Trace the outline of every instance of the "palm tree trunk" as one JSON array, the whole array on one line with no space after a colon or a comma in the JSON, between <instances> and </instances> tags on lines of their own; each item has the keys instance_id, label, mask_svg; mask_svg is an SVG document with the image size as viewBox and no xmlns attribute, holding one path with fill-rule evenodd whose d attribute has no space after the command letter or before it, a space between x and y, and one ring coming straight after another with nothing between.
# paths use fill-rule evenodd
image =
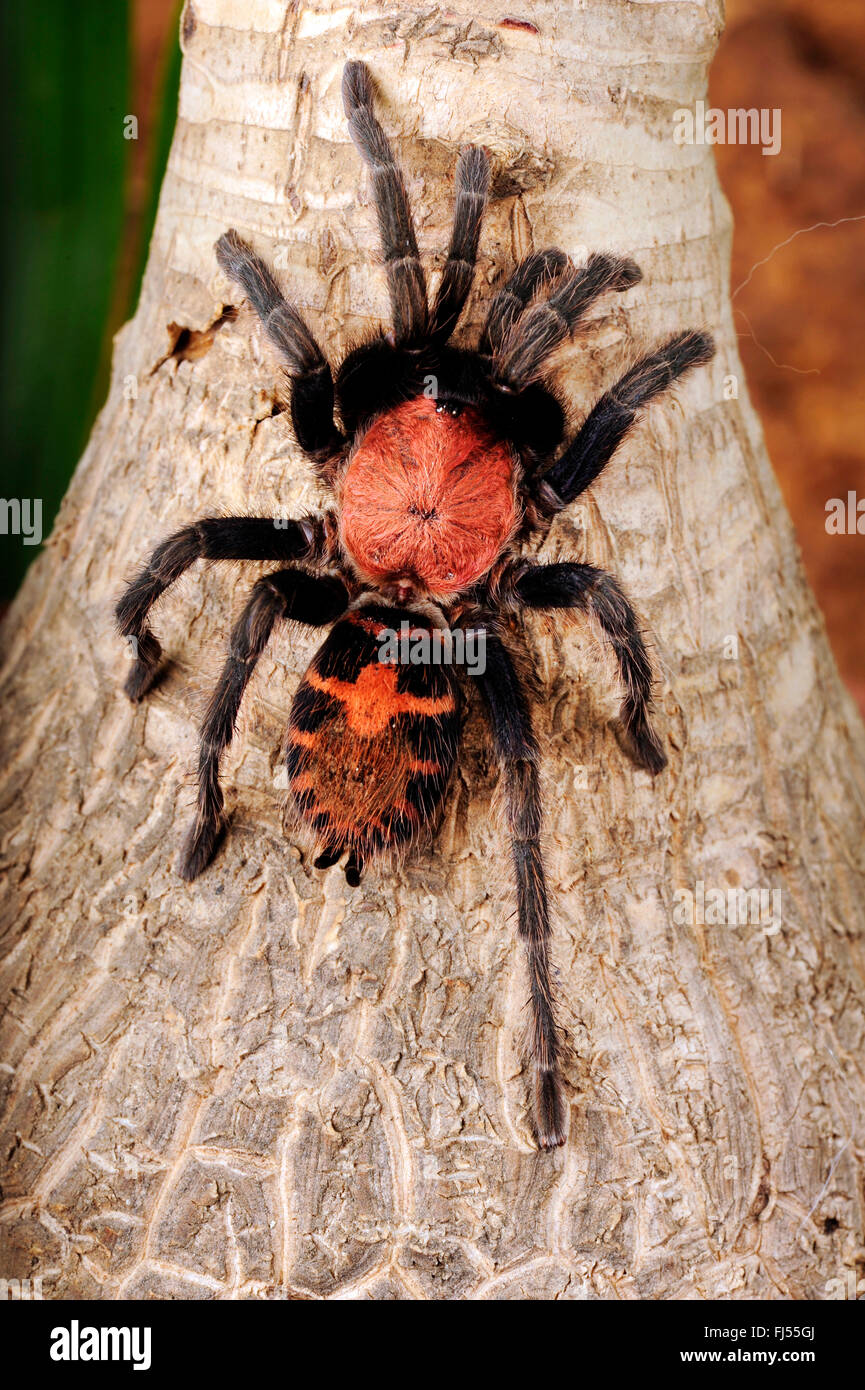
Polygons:
<instances>
[{"instance_id":1,"label":"palm tree trunk","mask_svg":"<svg viewBox=\"0 0 865 1390\"><path fill-rule=\"evenodd\" d=\"M439 1298L825 1297L863 1255L863 730L840 684L742 377L728 298L730 219L708 147L674 142L674 112L704 97L720 6L538 0L524 21L489 0L439 9L197 0L185 6L180 114L140 305L117 339L111 391L45 551L4 625L3 856L10 868L3 974L1 1275L42 1275L45 1297L309 1296ZM256 566L201 568L163 603L158 630L175 663L149 701L135 708L123 698L124 651L112 628L112 603L133 569L171 529L212 511L296 514L325 500L273 406L277 369L255 323L215 264L213 241L232 224L270 255L334 356L387 312L368 183L348 138L338 91L346 57L368 61L409 177L423 251L440 266L451 214L452 173L461 142L483 142L496 157L495 189L482 242L478 296L532 246L621 250L641 263L644 283L597 314L565 361L562 380L581 411L637 352L682 327L708 325L719 340L717 361L652 410L602 478L551 530L540 550L612 568L644 613L663 676L658 705L671 767L655 784L623 758L611 729L608 684L589 631L533 626L528 634L545 694L535 716L545 743L548 867L557 892L557 962L573 1047L569 1144L550 1157L533 1151L518 1053L525 983L512 928L507 849L491 809L496 780L479 705L469 710L460 776L436 842L397 874L349 891L338 872L314 874L282 828L277 751L292 691L319 638L282 633L260 668L225 774L233 830L214 866L191 887L174 868L189 811L198 719Z\"/></svg>"}]
</instances>

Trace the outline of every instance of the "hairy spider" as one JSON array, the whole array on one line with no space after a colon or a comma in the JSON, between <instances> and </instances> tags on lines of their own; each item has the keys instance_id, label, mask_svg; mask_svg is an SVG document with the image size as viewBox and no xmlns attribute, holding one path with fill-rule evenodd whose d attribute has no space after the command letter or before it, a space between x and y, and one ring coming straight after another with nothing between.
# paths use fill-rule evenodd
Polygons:
<instances>
[{"instance_id":1,"label":"hairy spider","mask_svg":"<svg viewBox=\"0 0 865 1390\"><path fill-rule=\"evenodd\" d=\"M371 173L393 322L349 353L335 374L296 307L285 299L269 267L233 229L218 239L215 256L253 305L291 380L291 417L298 444L335 495L335 508L287 522L258 516L204 518L176 532L160 545L117 604L118 625L137 653L125 688L138 701L155 680L162 649L147 622L152 605L196 559L280 562L281 566L257 581L232 632L229 655L202 724L196 813L181 857L180 874L192 881L212 859L224 822L219 770L248 682L278 618L332 629L303 676L292 705L284 751L293 803L315 838L315 868L324 869L346 856L345 878L356 886L366 861L405 847L431 824L443 801L457 756L460 693L452 665L382 660L381 638L388 632L473 628L484 634L486 665L479 675L500 768L516 883L519 935L525 946L530 980L530 1049L537 1140L544 1150L564 1143L563 1038L557 1021L550 960L550 913L540 843L539 753L527 699L504 633L505 619L527 609L573 609L594 616L613 651L625 692L620 713L624 743L637 764L656 775L667 761L650 719L652 672L634 611L613 576L584 563L539 564L519 556L514 543L567 506L596 479L646 404L715 351L704 332L681 332L633 365L599 400L567 443L564 406L546 379L550 357L601 293L635 286L642 274L630 259L595 253L578 269L559 249L530 253L492 298L476 349L449 344L470 290L490 178L485 150L465 147L457 163L455 220L441 280L431 309L404 180L374 111L371 72L356 60L343 70L343 99L351 137Z\"/></svg>"}]
</instances>

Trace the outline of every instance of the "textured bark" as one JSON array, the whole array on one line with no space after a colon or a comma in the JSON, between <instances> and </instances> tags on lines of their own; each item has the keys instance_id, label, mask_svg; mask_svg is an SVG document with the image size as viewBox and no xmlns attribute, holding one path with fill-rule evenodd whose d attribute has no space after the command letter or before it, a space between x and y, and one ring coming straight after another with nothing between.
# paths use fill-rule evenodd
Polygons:
<instances>
[{"instance_id":1,"label":"textured bark","mask_svg":"<svg viewBox=\"0 0 865 1390\"><path fill-rule=\"evenodd\" d=\"M3 979L1 1275L43 1275L45 1296L529 1298L823 1297L863 1259L863 732L833 664L740 372L727 294L730 224L708 147L675 145L672 112L701 98L721 21L717 5L537 2L529 28L492 0L442 7L291 5L282 0L198 0L186 6L180 115L140 307L117 341L112 388L53 535L5 625L3 812L9 882ZM191 887L174 870L190 806L197 719L255 565L197 569L159 608L157 630L175 663L150 699L135 709L120 694L125 662L110 613L124 579L170 529L213 510L296 513L325 499L272 406L276 367L249 312L222 319L236 293L217 270L212 243L231 224L267 250L334 354L387 311L367 179L349 142L338 94L344 58L367 59L409 175L423 252L442 264L458 145L483 141L498 157L475 300L531 246L595 247L634 254L646 280L595 313L562 370L579 411L640 350L679 328L705 324L718 334L719 358L651 411L595 487L555 524L537 553L586 559L615 570L647 619L662 675L658 710L672 765L655 784L623 758L609 723L615 703L589 631L534 622L527 631L544 690L536 718L545 742L548 865L557 891L557 962L574 1050L569 1144L550 1157L532 1150L519 1057L525 983L511 918L507 849L493 812L496 779L478 703L469 708L461 772L436 841L392 877L347 889L339 871L316 875L282 828L277 750L293 687L321 636L281 632L261 666L225 775L234 825L215 865ZM781 891L781 929L676 922L675 893L758 886Z\"/></svg>"}]
</instances>

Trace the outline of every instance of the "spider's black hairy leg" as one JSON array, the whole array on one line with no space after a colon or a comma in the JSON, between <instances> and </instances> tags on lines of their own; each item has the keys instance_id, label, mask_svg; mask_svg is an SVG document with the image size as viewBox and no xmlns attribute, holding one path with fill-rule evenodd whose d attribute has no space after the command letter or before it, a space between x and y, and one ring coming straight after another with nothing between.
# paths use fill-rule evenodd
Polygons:
<instances>
[{"instance_id":1,"label":"spider's black hairy leg","mask_svg":"<svg viewBox=\"0 0 865 1390\"><path fill-rule=\"evenodd\" d=\"M628 432L642 408L669 387L688 370L708 363L716 351L710 334L698 331L687 331L675 335L655 351L639 360L595 405L577 434L558 459L539 481L539 491L548 510L556 511L571 502L596 479Z\"/></svg>"},{"instance_id":2,"label":"spider's black hairy leg","mask_svg":"<svg viewBox=\"0 0 865 1390\"><path fill-rule=\"evenodd\" d=\"M233 228L220 237L216 244L217 261L225 274L240 286L260 319L267 336L284 361L291 383L291 411L293 427L300 447L315 463L324 464L346 442L334 422L334 392L331 368L318 344L297 308L285 299L269 266Z\"/></svg>"},{"instance_id":3,"label":"spider's black hairy leg","mask_svg":"<svg viewBox=\"0 0 865 1390\"><path fill-rule=\"evenodd\" d=\"M313 560L324 552L325 532L321 521L312 517L284 523L271 518L249 517L217 517L200 520L176 532L159 545L120 599L115 609L118 628L123 636L134 641L134 659L124 688L131 701L138 701L148 692L158 671L162 648L146 620L152 605L197 559L265 561Z\"/></svg>"},{"instance_id":4,"label":"spider's black hairy leg","mask_svg":"<svg viewBox=\"0 0 865 1390\"><path fill-rule=\"evenodd\" d=\"M489 355L499 352L513 324L542 286L564 273L571 263L565 253L555 248L530 253L523 259L509 279L492 298L478 348L480 354Z\"/></svg>"},{"instance_id":5,"label":"spider's black hairy leg","mask_svg":"<svg viewBox=\"0 0 865 1390\"><path fill-rule=\"evenodd\" d=\"M491 379L500 390L516 392L538 379L549 356L574 330L582 316L601 295L609 291L624 292L641 279L640 269L629 259L594 252L583 267L561 277L548 297L528 307L514 320L501 345L493 354Z\"/></svg>"},{"instance_id":6,"label":"spider's black hairy leg","mask_svg":"<svg viewBox=\"0 0 865 1390\"><path fill-rule=\"evenodd\" d=\"M430 335L434 342L442 344L449 339L456 326L470 291L476 262L481 227L489 186L489 160L482 148L468 147L461 152L456 173L456 201L453 228L448 253L431 318Z\"/></svg>"},{"instance_id":7,"label":"spider's black hairy leg","mask_svg":"<svg viewBox=\"0 0 865 1390\"><path fill-rule=\"evenodd\" d=\"M653 672L634 610L615 579L605 571L586 564L560 563L547 565L532 565L524 568L514 582L513 591L518 602L526 607L537 609L566 608L581 610L595 619L613 651L625 691L620 710L622 741L635 762L655 776L662 771L668 762L650 718L653 681Z\"/></svg>"},{"instance_id":8,"label":"spider's black hairy leg","mask_svg":"<svg viewBox=\"0 0 865 1390\"><path fill-rule=\"evenodd\" d=\"M364 162L370 169L389 290L395 343L401 345L419 342L427 334L428 310L425 275L420 261L415 230L404 180L388 140L374 113L374 87L369 69L361 61L350 61L344 68L342 84L343 103L351 136Z\"/></svg>"},{"instance_id":9,"label":"spider's black hairy leg","mask_svg":"<svg viewBox=\"0 0 865 1390\"><path fill-rule=\"evenodd\" d=\"M180 876L189 881L197 877L211 860L223 825L223 796L219 781L220 758L232 739L241 701L257 662L269 639L276 619L290 619L313 626L329 625L345 611L349 594L339 578L312 576L300 570L285 569L263 577L256 583L243 612L232 630L229 655L210 701L201 729L198 771L198 792L195 818L183 850L179 866Z\"/></svg>"},{"instance_id":10,"label":"spider's black hairy leg","mask_svg":"<svg viewBox=\"0 0 865 1390\"><path fill-rule=\"evenodd\" d=\"M486 670L478 679L487 704L494 745L502 771L517 890L518 930L526 951L530 984L531 1027L530 1032L531 1061L534 1073L535 1123L540 1148L547 1150L565 1143L565 1104L560 1070L563 1048L556 1017L549 949L551 930L547 888L539 838L542 814L538 769L539 753L526 697L509 654L496 633L486 629Z\"/></svg>"}]
</instances>

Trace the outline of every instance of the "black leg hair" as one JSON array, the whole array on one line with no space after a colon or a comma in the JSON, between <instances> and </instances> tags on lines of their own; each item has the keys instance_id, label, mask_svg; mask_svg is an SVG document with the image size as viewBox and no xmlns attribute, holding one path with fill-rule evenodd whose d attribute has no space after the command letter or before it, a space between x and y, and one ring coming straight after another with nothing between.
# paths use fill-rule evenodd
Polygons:
<instances>
[{"instance_id":1,"label":"black leg hair","mask_svg":"<svg viewBox=\"0 0 865 1390\"><path fill-rule=\"evenodd\" d=\"M469 146L461 152L456 173L456 198L453 228L448 253L431 318L430 336L436 344L444 344L454 331L470 291L476 262L480 233L489 187L489 163L485 150Z\"/></svg>"},{"instance_id":2,"label":"black leg hair","mask_svg":"<svg viewBox=\"0 0 865 1390\"><path fill-rule=\"evenodd\" d=\"M374 113L374 89L370 71L363 62L353 61L345 65L342 83L343 102L351 136L364 162L370 169L389 290L395 344L402 345L418 343L427 333L428 313L425 275L420 261L415 231L404 180L387 138Z\"/></svg>"},{"instance_id":3,"label":"black leg hair","mask_svg":"<svg viewBox=\"0 0 865 1390\"><path fill-rule=\"evenodd\" d=\"M596 479L632 426L641 408L664 391L687 371L710 361L716 350L711 336L704 332L688 331L674 336L658 349L640 360L596 403L581 428L559 458L538 482L539 498L548 511L557 511L571 502Z\"/></svg>"},{"instance_id":4,"label":"black leg hair","mask_svg":"<svg viewBox=\"0 0 865 1390\"><path fill-rule=\"evenodd\" d=\"M256 583L243 612L232 630L229 654L207 710L201 729L198 771L197 811L183 850L179 866L180 876L189 881L197 877L211 860L223 825L223 794L218 780L221 756L231 741L242 699L257 662L265 648L277 619L289 619L315 626L330 624L345 611L349 594L340 580L329 576L312 576L300 570L286 569L263 577Z\"/></svg>"},{"instance_id":5,"label":"black leg hair","mask_svg":"<svg viewBox=\"0 0 865 1390\"><path fill-rule=\"evenodd\" d=\"M325 546L325 528L319 519L310 518L282 523L270 518L248 517L220 517L201 520L177 531L158 546L117 604L115 612L120 634L135 642L134 659L124 688L131 701L138 701L147 693L157 673L162 649L147 621L149 611L160 596L198 559L266 561L313 560L323 553Z\"/></svg>"},{"instance_id":6,"label":"black leg hair","mask_svg":"<svg viewBox=\"0 0 865 1390\"><path fill-rule=\"evenodd\" d=\"M512 588L519 603L533 609L566 608L581 610L595 619L613 651L625 692L620 709L621 731L624 744L633 760L655 776L664 769L667 760L650 718L653 680L652 668L640 631L635 612L615 579L604 571L589 565L570 562L547 565L531 565L522 569Z\"/></svg>"},{"instance_id":7,"label":"black leg hair","mask_svg":"<svg viewBox=\"0 0 865 1390\"><path fill-rule=\"evenodd\" d=\"M560 278L549 297L529 306L511 325L503 342L493 356L491 377L500 390L518 392L539 377L549 356L574 330L580 319L599 296L608 291L625 291L639 281L642 273L632 260L593 252L584 267Z\"/></svg>"},{"instance_id":8,"label":"black leg hair","mask_svg":"<svg viewBox=\"0 0 865 1390\"><path fill-rule=\"evenodd\" d=\"M485 356L499 352L511 328L535 294L543 286L564 273L570 265L568 256L558 249L553 248L532 253L524 258L511 276L491 300L478 351Z\"/></svg>"},{"instance_id":9,"label":"black leg hair","mask_svg":"<svg viewBox=\"0 0 865 1390\"><path fill-rule=\"evenodd\" d=\"M557 1023L549 951L551 929L547 888L539 838L542 812L538 768L539 755L527 700L508 652L496 634L486 630L486 672L477 678L487 703L495 750L501 765L516 881L519 936L525 946L530 982L530 1052L534 1078L535 1126L541 1149L555 1148L565 1142L565 1108L560 1067L564 1050Z\"/></svg>"},{"instance_id":10,"label":"black leg hair","mask_svg":"<svg viewBox=\"0 0 865 1390\"><path fill-rule=\"evenodd\" d=\"M291 383L291 412L293 428L300 447L317 464L324 465L346 442L334 421L334 390L330 365L297 308L285 299L269 266L233 228L220 237L216 244L216 256L222 270L241 287L262 323L267 336L284 361Z\"/></svg>"}]
</instances>

